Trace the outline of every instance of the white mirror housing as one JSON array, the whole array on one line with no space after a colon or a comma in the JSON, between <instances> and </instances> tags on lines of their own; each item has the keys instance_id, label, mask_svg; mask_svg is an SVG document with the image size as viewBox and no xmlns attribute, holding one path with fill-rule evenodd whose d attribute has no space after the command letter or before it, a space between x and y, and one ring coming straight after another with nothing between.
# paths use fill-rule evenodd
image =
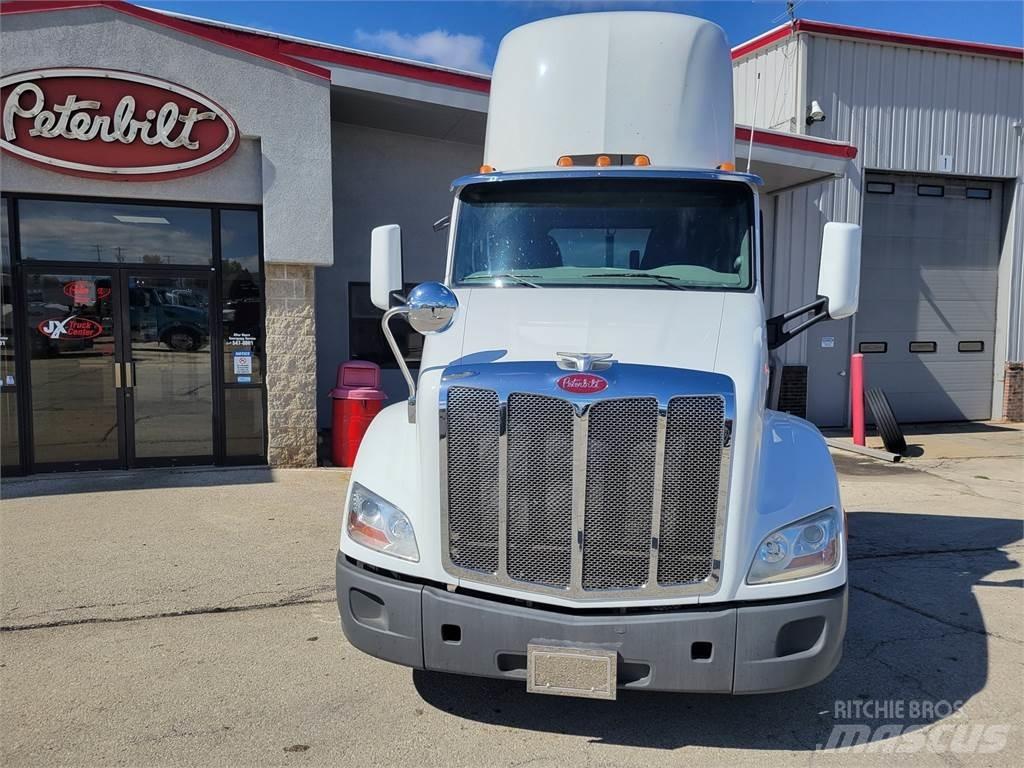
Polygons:
<instances>
[{"instance_id":1,"label":"white mirror housing","mask_svg":"<svg viewBox=\"0 0 1024 768\"><path fill-rule=\"evenodd\" d=\"M373 305L386 312L390 307L390 294L403 288L402 267L401 231L399 225L392 224L373 228L371 236L370 297Z\"/></svg>"},{"instance_id":2,"label":"white mirror housing","mask_svg":"<svg viewBox=\"0 0 1024 768\"><path fill-rule=\"evenodd\" d=\"M861 226L852 224L835 222L829 222L824 225L818 284L818 295L827 299L827 313L831 319L843 319L856 313L859 302L860 268L861 260Z\"/></svg>"}]
</instances>

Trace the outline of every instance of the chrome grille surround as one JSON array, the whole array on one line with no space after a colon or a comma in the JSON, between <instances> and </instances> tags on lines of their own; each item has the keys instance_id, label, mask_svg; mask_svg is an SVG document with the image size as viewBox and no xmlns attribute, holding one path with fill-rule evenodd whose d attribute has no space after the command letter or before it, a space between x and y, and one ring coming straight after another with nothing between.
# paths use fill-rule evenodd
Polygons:
<instances>
[{"instance_id":1,"label":"chrome grille surround","mask_svg":"<svg viewBox=\"0 0 1024 768\"><path fill-rule=\"evenodd\" d=\"M727 376L707 372L615 363L597 373L609 383L599 394L569 394L554 383L566 373L553 362L450 365L442 375L439 397L442 562L446 572L465 583L492 584L515 590L581 600L640 599L710 594L718 590L725 531L735 404L734 385Z\"/></svg>"}]
</instances>

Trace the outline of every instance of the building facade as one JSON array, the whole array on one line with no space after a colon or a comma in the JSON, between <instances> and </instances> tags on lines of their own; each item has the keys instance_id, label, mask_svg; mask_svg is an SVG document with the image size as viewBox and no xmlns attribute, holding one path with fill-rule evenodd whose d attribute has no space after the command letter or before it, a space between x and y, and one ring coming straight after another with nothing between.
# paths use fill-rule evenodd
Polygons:
<instances>
[{"instance_id":1,"label":"building facade","mask_svg":"<svg viewBox=\"0 0 1024 768\"><path fill-rule=\"evenodd\" d=\"M379 362L389 396L401 399L405 388L379 330L380 313L369 302L369 232L381 223L402 225L406 283L443 279L447 237L431 225L451 209L450 181L480 165L490 83L485 77L108 1L3 3L1 97L4 118L0 172L3 260L3 313L0 331L0 456L4 473L185 464L316 465L319 433L329 427L336 366L350 357ZM910 360L931 374L933 408L913 412L914 418L999 418L1019 407L1021 386L1010 387L1021 353L1020 51L956 52L827 34L804 27L780 29L736 49L736 97L737 127L737 166L761 174L768 306L778 313L814 298L821 227L830 219L865 223L864 305L855 323L824 323L780 351L783 406L827 426L846 422L845 361L855 347L870 355L868 370L900 408L927 401L924 375L907 400L890 384L907 378L907 360L890 360L898 347L935 344ZM862 86L860 71L878 73L908 64L914 83L930 78L936 62L908 60L914 51L944 59L941 77L915 89L914 120L902 111L910 96ZM961 60L983 62L962 77L997 84L953 105L936 84L961 77ZM941 279L933 279L927 255L900 246L909 235L934 239ZM820 102L828 119L809 126L803 121L811 99ZM414 365L421 340L409 332L399 340ZM919 147L927 123L930 146L898 155L893 147ZM892 308L914 305L919 327ZM910 218L918 230L899 229Z\"/></svg>"},{"instance_id":2,"label":"building facade","mask_svg":"<svg viewBox=\"0 0 1024 768\"><path fill-rule=\"evenodd\" d=\"M1024 163L1021 152L1024 123L1024 59L1021 49L889 33L800 20L770 31L733 49L737 122L850 143L858 149L851 173L837 180L779 195L773 209L776 267L771 274L771 311L782 311L808 293L815 278L823 222L838 221L863 224L861 310L849 321L824 323L780 351L788 378L806 381L803 397L808 418L821 425L843 425L849 416L845 370L851 351L864 353L868 385L884 388L899 419L908 422L1024 418L1018 392L1024 337L1021 315L1024 244ZM824 120L809 119L815 104L822 109Z\"/></svg>"}]
</instances>

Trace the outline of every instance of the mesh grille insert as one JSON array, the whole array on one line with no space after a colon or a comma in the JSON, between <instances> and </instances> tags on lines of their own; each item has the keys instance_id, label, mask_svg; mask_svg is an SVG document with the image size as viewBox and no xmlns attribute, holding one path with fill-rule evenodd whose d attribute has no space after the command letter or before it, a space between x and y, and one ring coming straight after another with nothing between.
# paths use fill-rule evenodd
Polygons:
<instances>
[{"instance_id":1,"label":"mesh grille insert","mask_svg":"<svg viewBox=\"0 0 1024 768\"><path fill-rule=\"evenodd\" d=\"M498 571L499 534L498 529L499 402L496 392L455 386L448 393L447 473L448 479L449 555L453 564L461 568L491 573Z\"/></svg>"},{"instance_id":2,"label":"mesh grille insert","mask_svg":"<svg viewBox=\"0 0 1024 768\"><path fill-rule=\"evenodd\" d=\"M649 569L658 412L657 400L653 397L601 401L591 407L589 418L584 528L583 588L592 590L637 588L647 583Z\"/></svg>"},{"instance_id":3,"label":"mesh grille insert","mask_svg":"<svg viewBox=\"0 0 1024 768\"><path fill-rule=\"evenodd\" d=\"M573 440L573 408L567 401L539 395L512 393L508 401L507 446L508 475L507 524L507 566L509 578L561 587L569 586L571 571Z\"/></svg>"},{"instance_id":4,"label":"mesh grille insert","mask_svg":"<svg viewBox=\"0 0 1024 768\"><path fill-rule=\"evenodd\" d=\"M702 581L711 575L718 509L723 445L724 400L717 396L675 397L669 402L662 493L658 571L658 584L668 586Z\"/></svg>"}]
</instances>

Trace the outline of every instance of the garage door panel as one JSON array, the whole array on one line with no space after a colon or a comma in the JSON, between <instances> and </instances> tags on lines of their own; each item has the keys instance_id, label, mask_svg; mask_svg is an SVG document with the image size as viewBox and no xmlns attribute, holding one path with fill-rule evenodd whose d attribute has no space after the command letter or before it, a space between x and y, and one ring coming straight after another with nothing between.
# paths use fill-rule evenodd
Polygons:
<instances>
[{"instance_id":1,"label":"garage door panel","mask_svg":"<svg viewBox=\"0 0 1024 768\"><path fill-rule=\"evenodd\" d=\"M986 390L963 392L918 392L905 394L899 393L889 398L897 421L902 424L938 421L982 420L990 417L991 399L991 390Z\"/></svg>"},{"instance_id":2,"label":"garage door panel","mask_svg":"<svg viewBox=\"0 0 1024 768\"><path fill-rule=\"evenodd\" d=\"M862 269L862 281L871 283L872 298L882 301L904 304L908 303L907 289L916 283L919 290L938 300L965 300L983 302L992 305L994 292L997 286L995 273L991 271L979 271L975 274L969 270L965 273L950 269L914 269L894 267Z\"/></svg>"},{"instance_id":3,"label":"garage door panel","mask_svg":"<svg viewBox=\"0 0 1024 768\"><path fill-rule=\"evenodd\" d=\"M864 235L862 243L862 266L867 269L888 268L940 269L957 270L964 268L988 272L998 264L998 242L994 240L972 240L968 238L921 237L909 236L878 237Z\"/></svg>"},{"instance_id":4,"label":"garage door panel","mask_svg":"<svg viewBox=\"0 0 1024 768\"><path fill-rule=\"evenodd\" d=\"M872 335L863 334L863 344L870 345L885 344L885 352L870 351L879 347L875 346L858 347L857 352L865 348L865 365L881 365L889 363L913 360L925 357L932 362L944 361L976 364L980 361L987 366L991 365L994 334L990 332L976 334L940 332L929 334L923 334L916 332L901 332L890 329L886 329ZM911 352L911 343L934 342L936 352ZM960 342L975 344L980 342L982 352L960 351Z\"/></svg>"},{"instance_id":5,"label":"garage door panel","mask_svg":"<svg viewBox=\"0 0 1024 768\"><path fill-rule=\"evenodd\" d=\"M969 390L988 389L977 385L979 372L987 368L983 359L973 362L961 362L945 360L931 360L932 355L921 354L918 360L911 360L884 362L877 359L880 355L865 361L865 376L868 387L882 386L888 395L891 392L919 392L928 381L937 382L941 381L944 387L950 390Z\"/></svg>"},{"instance_id":6,"label":"garage door panel","mask_svg":"<svg viewBox=\"0 0 1024 768\"><path fill-rule=\"evenodd\" d=\"M1001 210L998 184L985 181L868 173L867 182L892 183L893 194L865 194L860 311L855 318L855 349L863 342L886 343L885 354L865 354L867 385L885 389L901 422L990 418ZM966 187L991 189L989 199L966 198ZM934 342L936 352L910 352L912 342ZM920 185L943 188L943 196L919 196ZM960 342L981 342L982 352L961 352Z\"/></svg>"},{"instance_id":7,"label":"garage door panel","mask_svg":"<svg viewBox=\"0 0 1024 768\"><path fill-rule=\"evenodd\" d=\"M857 323L858 337L862 331L878 331L888 329L926 333L945 331L974 334L992 331L995 303L972 301L947 301L935 302L924 300L910 306L900 302L881 302L858 312Z\"/></svg>"}]
</instances>

